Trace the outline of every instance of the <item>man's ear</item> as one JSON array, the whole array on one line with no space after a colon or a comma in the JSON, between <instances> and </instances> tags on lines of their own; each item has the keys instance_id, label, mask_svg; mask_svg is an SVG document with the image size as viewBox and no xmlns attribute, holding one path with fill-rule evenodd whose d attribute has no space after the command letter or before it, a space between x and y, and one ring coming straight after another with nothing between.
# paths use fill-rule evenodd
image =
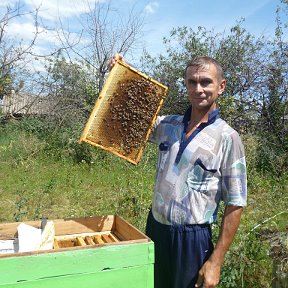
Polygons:
<instances>
[{"instance_id":1,"label":"man's ear","mask_svg":"<svg viewBox=\"0 0 288 288\"><path fill-rule=\"evenodd\" d=\"M220 95L224 92L226 85L227 81L224 79L222 79L219 85L219 88L218 95Z\"/></svg>"}]
</instances>

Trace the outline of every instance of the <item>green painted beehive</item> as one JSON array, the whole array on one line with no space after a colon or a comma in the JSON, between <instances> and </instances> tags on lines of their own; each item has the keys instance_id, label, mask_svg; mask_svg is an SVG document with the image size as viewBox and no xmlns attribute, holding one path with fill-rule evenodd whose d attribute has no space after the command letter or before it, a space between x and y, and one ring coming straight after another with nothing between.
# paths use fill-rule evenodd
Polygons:
<instances>
[{"instance_id":1,"label":"green painted beehive","mask_svg":"<svg viewBox=\"0 0 288 288\"><path fill-rule=\"evenodd\" d=\"M108 216L54 220L55 232L54 250L7 254L0 254L0 287L15 287L19 288L32 287L38 288L45 287L50 288L95 287L104 288L108 287L119 288L153 288L154 271L154 244L148 237L120 217L111 215ZM17 228L19 223L0 224L0 240L17 238ZM35 227L40 227L40 221L24 222Z\"/></svg>"}]
</instances>

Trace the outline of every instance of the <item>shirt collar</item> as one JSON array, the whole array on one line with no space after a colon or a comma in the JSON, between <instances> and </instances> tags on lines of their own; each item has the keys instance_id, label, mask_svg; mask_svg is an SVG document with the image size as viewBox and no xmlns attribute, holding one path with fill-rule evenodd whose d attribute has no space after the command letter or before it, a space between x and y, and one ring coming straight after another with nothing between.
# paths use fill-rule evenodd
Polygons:
<instances>
[{"instance_id":1,"label":"shirt collar","mask_svg":"<svg viewBox=\"0 0 288 288\"><path fill-rule=\"evenodd\" d=\"M208 113L208 123L207 121L206 125L209 125L213 123L217 119L220 117L219 114L219 108L217 108ZM186 111L183 118L183 122L185 130L183 131L185 131L187 127L191 117L192 106L190 105Z\"/></svg>"}]
</instances>

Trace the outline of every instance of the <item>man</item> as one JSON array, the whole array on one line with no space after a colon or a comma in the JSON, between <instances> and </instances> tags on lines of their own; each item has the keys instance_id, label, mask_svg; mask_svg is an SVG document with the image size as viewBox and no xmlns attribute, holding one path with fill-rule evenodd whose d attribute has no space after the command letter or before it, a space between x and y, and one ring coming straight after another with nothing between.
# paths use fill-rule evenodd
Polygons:
<instances>
[{"instance_id":1,"label":"man","mask_svg":"<svg viewBox=\"0 0 288 288\"><path fill-rule=\"evenodd\" d=\"M243 207L246 203L247 192L246 183L246 166L243 146L238 133L219 117L216 100L224 91L226 84L221 66L213 59L209 57L200 57L190 61L187 65L185 73L185 83L191 105L183 116L176 115L162 116L157 118L150 140L159 146L159 151L156 180L152 208L148 216L146 233L155 242L155 288L215 287L219 283L221 266L232 241L238 228ZM224 200L225 208L218 240L214 249L211 238L211 223L215 222L220 200ZM117 53L109 64L111 68L120 57Z\"/></svg>"}]
</instances>

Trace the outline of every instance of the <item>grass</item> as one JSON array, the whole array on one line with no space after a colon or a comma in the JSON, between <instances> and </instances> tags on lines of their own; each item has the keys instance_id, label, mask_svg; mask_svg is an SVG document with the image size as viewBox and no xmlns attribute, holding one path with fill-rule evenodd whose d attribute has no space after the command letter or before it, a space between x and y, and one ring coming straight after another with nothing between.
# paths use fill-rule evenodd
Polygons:
<instances>
[{"instance_id":1,"label":"grass","mask_svg":"<svg viewBox=\"0 0 288 288\"><path fill-rule=\"evenodd\" d=\"M0 160L1 167L0 180L0 222L10 222L37 219L43 215L52 219L58 218L96 215L115 214L121 215L144 231L146 218L151 202L155 174L154 163L150 155L154 154L151 146L147 147L144 157L138 167L109 154L103 153L92 163L80 163L76 164L70 159L55 161L51 155L45 155L45 145L35 137L15 130L15 134L6 132L2 130L0 144L1 155Z\"/></svg>"},{"instance_id":2,"label":"grass","mask_svg":"<svg viewBox=\"0 0 288 288\"><path fill-rule=\"evenodd\" d=\"M155 147L148 144L139 165L135 166L115 156L96 148L92 148L93 154L92 161L84 161L77 164L64 150L59 161L59 149L55 158L53 147L48 147L46 142L20 129L18 121L0 125L0 222L11 222L38 219L44 216L51 219L73 217L115 214L119 215L143 231L145 231L146 217L151 205L155 174L156 156ZM226 258L222 273L222 281L220 287L270 287L273 275L273 259L269 255L271 248L271 243L263 236L267 231L284 232L288 230L287 219L288 176L284 175L280 178L259 174L255 167L257 144L254 137L250 135L244 138L248 167L248 188L249 194L248 205L244 212L239 230ZM220 223L216 223L213 227L213 237L217 237ZM219 220L223 210L221 205Z\"/></svg>"}]
</instances>

